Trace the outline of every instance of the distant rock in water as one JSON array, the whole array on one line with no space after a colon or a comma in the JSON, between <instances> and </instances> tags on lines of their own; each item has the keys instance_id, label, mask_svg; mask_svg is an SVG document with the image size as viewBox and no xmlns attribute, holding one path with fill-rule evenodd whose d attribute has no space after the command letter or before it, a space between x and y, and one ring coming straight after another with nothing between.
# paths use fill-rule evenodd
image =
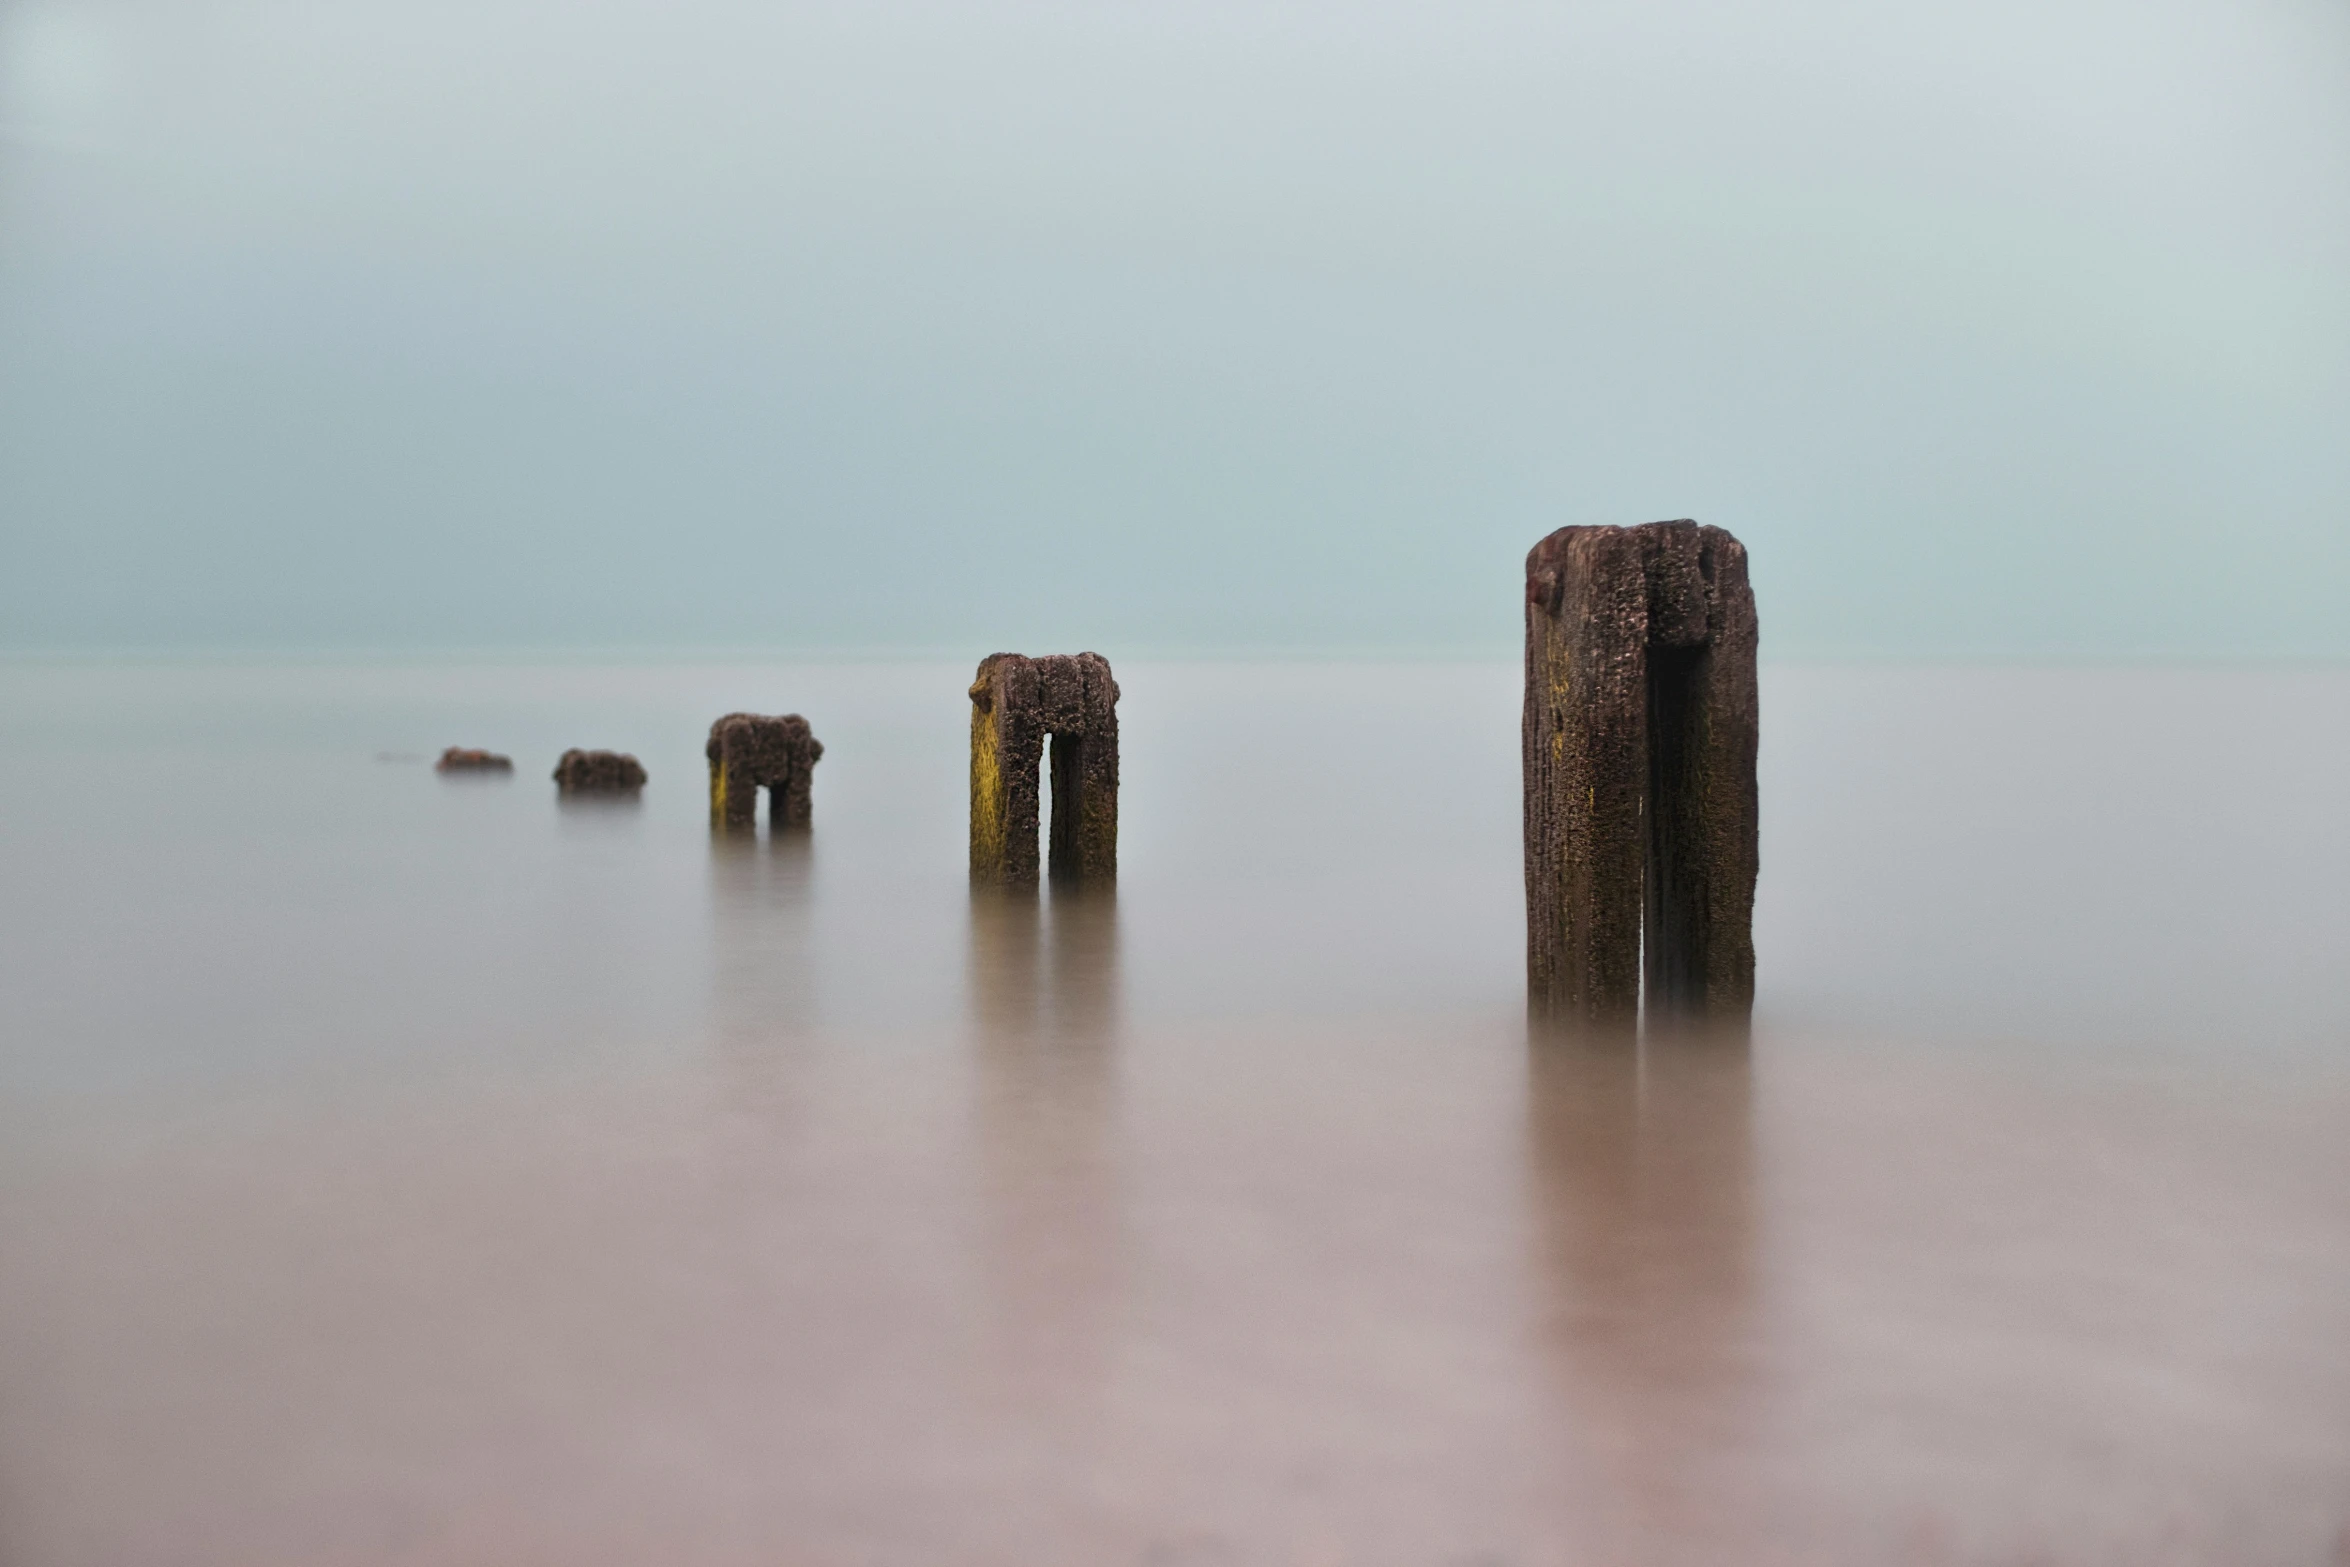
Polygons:
<instances>
[{"instance_id":1,"label":"distant rock in water","mask_svg":"<svg viewBox=\"0 0 2350 1567\"><path fill-rule=\"evenodd\" d=\"M562 793L616 793L637 791L647 782L647 772L633 755L600 750L588 751L575 749L564 752L553 775Z\"/></svg>"},{"instance_id":2,"label":"distant rock in water","mask_svg":"<svg viewBox=\"0 0 2350 1567\"><path fill-rule=\"evenodd\" d=\"M439 772L512 772L513 765L509 757L486 750L451 747L444 750L434 769Z\"/></svg>"}]
</instances>

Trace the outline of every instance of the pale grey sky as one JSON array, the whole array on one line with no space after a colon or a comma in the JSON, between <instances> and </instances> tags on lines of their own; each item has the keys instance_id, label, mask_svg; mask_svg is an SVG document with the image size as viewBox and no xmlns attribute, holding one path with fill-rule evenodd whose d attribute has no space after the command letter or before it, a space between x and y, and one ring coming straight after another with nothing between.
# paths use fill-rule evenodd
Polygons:
<instances>
[{"instance_id":1,"label":"pale grey sky","mask_svg":"<svg viewBox=\"0 0 2350 1567\"><path fill-rule=\"evenodd\" d=\"M1696 515L1747 539L1775 656L2350 656L2350 8L2336 0L1818 0L1561 4L654 0L14 0L0 7L0 647L290 649L474 647L1508 651L1523 550L1554 525Z\"/></svg>"}]
</instances>

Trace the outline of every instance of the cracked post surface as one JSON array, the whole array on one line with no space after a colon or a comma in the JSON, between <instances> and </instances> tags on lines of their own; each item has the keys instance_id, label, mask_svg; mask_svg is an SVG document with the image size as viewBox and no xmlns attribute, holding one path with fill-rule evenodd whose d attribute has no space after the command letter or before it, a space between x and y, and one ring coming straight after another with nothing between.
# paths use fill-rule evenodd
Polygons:
<instances>
[{"instance_id":1,"label":"cracked post surface","mask_svg":"<svg viewBox=\"0 0 2350 1567\"><path fill-rule=\"evenodd\" d=\"M1732 1020L1752 1010L1751 909L1758 865L1756 619L1743 546L1724 530L1679 520L1632 528L1572 527L1556 531L1529 552L1526 575L1525 701L1522 734L1529 1002L1538 1012L1602 1027L1629 1028L1639 1017L1644 976L1650 1011Z\"/></svg>"},{"instance_id":2,"label":"cracked post surface","mask_svg":"<svg viewBox=\"0 0 2350 1567\"><path fill-rule=\"evenodd\" d=\"M712 827L720 829L750 828L755 825L758 789L768 790L770 830L808 828L812 822L812 770L825 751L802 716L793 713L774 717L736 712L714 721L704 750L710 771Z\"/></svg>"},{"instance_id":3,"label":"cracked post surface","mask_svg":"<svg viewBox=\"0 0 2350 1567\"><path fill-rule=\"evenodd\" d=\"M1050 746L1053 807L1049 867L1055 882L1108 882L1116 875L1118 760L1117 687L1107 660L1091 652L1035 658L1000 652L982 661L972 684L970 874L975 883L1034 885L1045 865L1038 843L1046 749Z\"/></svg>"}]
</instances>

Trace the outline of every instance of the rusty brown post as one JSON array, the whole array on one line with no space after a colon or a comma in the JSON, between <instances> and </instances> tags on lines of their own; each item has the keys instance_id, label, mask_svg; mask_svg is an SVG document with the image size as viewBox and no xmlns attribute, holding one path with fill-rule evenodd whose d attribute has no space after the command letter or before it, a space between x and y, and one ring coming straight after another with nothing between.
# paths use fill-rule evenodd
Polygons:
<instances>
[{"instance_id":1,"label":"rusty brown post","mask_svg":"<svg viewBox=\"0 0 2350 1567\"><path fill-rule=\"evenodd\" d=\"M1050 836L1050 873L1055 882L1108 882L1116 875L1118 762L1117 687L1107 660L1091 652L1038 658L1000 652L982 661L972 686L970 875L975 884L1034 885L1039 878L1040 774L1049 737L1053 809Z\"/></svg>"},{"instance_id":2,"label":"rusty brown post","mask_svg":"<svg viewBox=\"0 0 2350 1567\"><path fill-rule=\"evenodd\" d=\"M1650 1012L1733 1022L1749 1016L1753 992L1752 906L1758 867L1756 617L1743 546L1726 531L1684 520L1633 527L1568 527L1542 540L1527 556L1523 765L1529 995L1536 1012L1588 1024L1629 1028L1639 1016L1644 972Z\"/></svg>"},{"instance_id":3,"label":"rusty brown post","mask_svg":"<svg viewBox=\"0 0 2350 1567\"><path fill-rule=\"evenodd\" d=\"M705 748L710 771L712 827L720 829L747 828L755 824L757 791L768 790L770 829L807 828L812 822L812 772L824 752L805 719L796 714L773 717L735 712L713 723Z\"/></svg>"}]
</instances>

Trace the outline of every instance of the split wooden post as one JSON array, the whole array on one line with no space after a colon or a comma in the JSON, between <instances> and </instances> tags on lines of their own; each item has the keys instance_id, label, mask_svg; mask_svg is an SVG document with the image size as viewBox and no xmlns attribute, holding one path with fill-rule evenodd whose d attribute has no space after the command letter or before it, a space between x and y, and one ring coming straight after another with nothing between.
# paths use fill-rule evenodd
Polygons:
<instances>
[{"instance_id":1,"label":"split wooden post","mask_svg":"<svg viewBox=\"0 0 2350 1567\"><path fill-rule=\"evenodd\" d=\"M710 770L711 816L713 828L746 828L755 825L757 791L768 789L770 830L810 827L812 819L812 772L824 749L802 716L795 714L772 717L736 712L714 722L705 747Z\"/></svg>"},{"instance_id":2,"label":"split wooden post","mask_svg":"<svg viewBox=\"0 0 2350 1567\"><path fill-rule=\"evenodd\" d=\"M1632 527L1568 527L1543 539L1527 556L1523 760L1529 1002L1537 1013L1600 1026L1631 1027L1639 1016L1644 978L1650 1014L1737 1022L1751 1014L1754 964L1751 917L1758 864L1756 617L1743 546L1727 532L1685 520Z\"/></svg>"},{"instance_id":3,"label":"split wooden post","mask_svg":"<svg viewBox=\"0 0 2350 1567\"><path fill-rule=\"evenodd\" d=\"M1021 886L1038 882L1040 865L1038 837L1044 751L1050 739L1053 809L1050 836L1050 874L1055 882L1109 882L1116 874L1118 765L1117 688L1108 662L1095 652L1034 658L1000 652L982 661L972 686L970 872L973 883Z\"/></svg>"}]
</instances>

